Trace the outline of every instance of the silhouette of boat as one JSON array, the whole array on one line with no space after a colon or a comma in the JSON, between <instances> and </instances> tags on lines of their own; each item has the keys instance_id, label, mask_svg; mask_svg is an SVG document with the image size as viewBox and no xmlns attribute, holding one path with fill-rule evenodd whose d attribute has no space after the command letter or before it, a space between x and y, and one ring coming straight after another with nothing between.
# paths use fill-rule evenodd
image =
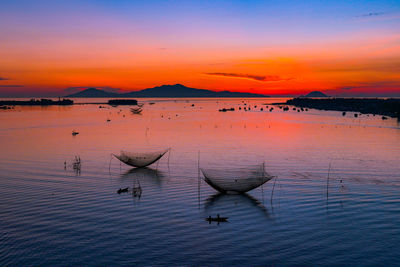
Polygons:
<instances>
[{"instance_id":1,"label":"silhouette of boat","mask_svg":"<svg viewBox=\"0 0 400 267\"><path fill-rule=\"evenodd\" d=\"M124 193L129 191L129 188L127 187L125 188L121 188L117 190L118 195L119 194Z\"/></svg>"},{"instance_id":2,"label":"silhouette of boat","mask_svg":"<svg viewBox=\"0 0 400 267\"><path fill-rule=\"evenodd\" d=\"M161 158L165 153L169 151L169 148L164 150L153 152L149 152L141 153L133 152L121 151L119 156L114 154L112 155L114 156L122 162L130 166L137 167L144 167L148 166L152 164Z\"/></svg>"},{"instance_id":3,"label":"silhouette of boat","mask_svg":"<svg viewBox=\"0 0 400 267\"><path fill-rule=\"evenodd\" d=\"M203 173L205 182L218 191L222 193L231 194L237 194L244 193L260 186L275 177L266 173L264 169L264 164L262 164L246 168L223 170L205 169L201 168L201 172Z\"/></svg>"},{"instance_id":4,"label":"silhouette of boat","mask_svg":"<svg viewBox=\"0 0 400 267\"><path fill-rule=\"evenodd\" d=\"M211 224L211 222L218 222L218 224L221 222L227 222L228 217L220 217L219 213L218 215L217 213L217 217L212 217L210 216L204 219L207 221Z\"/></svg>"}]
</instances>

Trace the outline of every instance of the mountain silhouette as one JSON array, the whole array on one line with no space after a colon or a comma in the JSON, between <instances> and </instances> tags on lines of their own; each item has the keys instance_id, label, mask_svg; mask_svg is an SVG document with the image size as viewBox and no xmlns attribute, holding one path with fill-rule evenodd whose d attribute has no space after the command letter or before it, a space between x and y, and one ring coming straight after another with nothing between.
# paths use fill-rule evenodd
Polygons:
<instances>
[{"instance_id":1,"label":"mountain silhouette","mask_svg":"<svg viewBox=\"0 0 400 267\"><path fill-rule=\"evenodd\" d=\"M120 94L108 92L94 88L89 88L87 89L86 89L77 93L72 94L67 96L68 97L80 97L85 98L92 97L96 98L105 97L118 97Z\"/></svg>"},{"instance_id":2,"label":"mountain silhouette","mask_svg":"<svg viewBox=\"0 0 400 267\"><path fill-rule=\"evenodd\" d=\"M156 87L145 89L138 91L133 91L128 93L124 93L120 94L107 92L98 89L92 88L87 89L77 93L66 96L67 97L133 97L265 97L265 95L250 93L238 92L222 91L218 92L209 90L192 88L179 84L173 85L164 85Z\"/></svg>"},{"instance_id":3,"label":"mountain silhouette","mask_svg":"<svg viewBox=\"0 0 400 267\"><path fill-rule=\"evenodd\" d=\"M327 97L329 96L319 91L313 91L304 96L305 97L311 97L309 98L316 97L314 98L323 97Z\"/></svg>"}]
</instances>

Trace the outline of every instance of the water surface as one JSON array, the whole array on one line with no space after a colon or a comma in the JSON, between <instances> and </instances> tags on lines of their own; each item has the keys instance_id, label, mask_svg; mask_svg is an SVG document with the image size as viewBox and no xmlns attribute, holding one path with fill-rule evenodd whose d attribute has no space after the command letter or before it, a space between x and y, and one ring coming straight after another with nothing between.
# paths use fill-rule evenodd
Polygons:
<instances>
[{"instance_id":1,"label":"water surface","mask_svg":"<svg viewBox=\"0 0 400 267\"><path fill-rule=\"evenodd\" d=\"M340 112L310 110L306 112L289 111L285 112L276 107L270 113L263 104L283 101L279 99L143 99L143 115L131 115L127 106L101 108L97 105L79 105L60 107L17 107L13 110L0 111L0 265L251 265L397 265L400 254L400 126L396 119L382 121L380 116L362 115L356 119L350 111L344 118ZM198 166L230 169L264 163L267 171L278 178L244 195L221 195L198 178ZM110 166L110 153L117 153L122 149L130 151L151 151L168 147L173 149L156 164L144 169L133 169L113 159ZM143 190L140 198L129 193L117 194L119 188L131 186L139 181ZM217 215L229 217L228 223L210 224L204 218ZM74 171L71 165L76 154L82 158L81 172ZM218 112L218 109L234 107L235 112ZM237 110L245 104L252 107L250 111ZM78 131L79 135L72 137L72 130Z\"/></svg>"}]
</instances>

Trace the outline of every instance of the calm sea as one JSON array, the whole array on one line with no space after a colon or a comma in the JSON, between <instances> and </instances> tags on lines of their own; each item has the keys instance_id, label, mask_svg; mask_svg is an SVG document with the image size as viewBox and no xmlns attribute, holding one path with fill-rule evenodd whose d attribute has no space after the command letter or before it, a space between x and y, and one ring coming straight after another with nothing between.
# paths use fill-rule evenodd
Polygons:
<instances>
[{"instance_id":1,"label":"calm sea","mask_svg":"<svg viewBox=\"0 0 400 267\"><path fill-rule=\"evenodd\" d=\"M228 265L235 266L338 265L400 265L400 123L395 119L382 120L381 116L363 115L356 118L350 111L343 117L341 112L312 110L301 112L291 109L285 112L276 107L271 113L264 104L283 101L283 99L143 99L143 115L133 115L125 106L100 108L96 105L77 105L66 107L18 107L0 112L0 265L31 266L58 265L158 265L203 266ZM264 162L266 171L278 177L244 195L220 195L199 178L198 166L224 169L243 168ZM121 150L152 151L171 147L171 151L158 162L145 169L133 169L110 157ZM140 197L127 193L117 194L118 188L131 187L140 183L142 190ZM208 223L204 218L219 215L229 218L227 223ZM74 170L72 165L75 155L82 160L80 171ZM218 108L236 108L235 112L218 112ZM244 106L251 107L250 111L237 110ZM70 135L73 130L80 132L75 136Z\"/></svg>"}]
</instances>

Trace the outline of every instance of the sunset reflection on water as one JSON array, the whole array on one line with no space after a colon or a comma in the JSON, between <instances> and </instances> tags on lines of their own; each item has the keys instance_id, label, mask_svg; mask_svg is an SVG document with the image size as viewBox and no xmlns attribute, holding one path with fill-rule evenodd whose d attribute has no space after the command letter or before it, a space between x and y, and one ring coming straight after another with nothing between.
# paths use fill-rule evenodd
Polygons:
<instances>
[{"instance_id":1,"label":"sunset reflection on water","mask_svg":"<svg viewBox=\"0 0 400 267\"><path fill-rule=\"evenodd\" d=\"M29 262L34 264L62 262L84 264L95 255L102 254L94 263L101 264L121 263L121 259L134 254L129 263L145 263L151 257L154 263L172 264L180 251L185 254L180 258L190 265L206 262L218 264L233 264L235 259L253 265L287 258L292 263L311 264L315 259L315 254L302 252L295 247L305 246L310 252L324 248L324 257L336 263L356 263L364 255L364 263L399 256L397 250L386 250L383 245L395 246L400 245L399 221L396 215L400 182L400 126L396 119L382 120L380 116L362 115L356 119L350 111L345 117L341 112L312 110L301 112L291 109L286 112L275 106L271 113L265 106L285 99L264 98L258 99L139 99L144 105L142 115L131 114L128 106L112 107L98 104L76 105L65 107L20 107L0 112L0 195L3 241L1 262L15 265ZM243 196L221 196L204 182L198 180L198 167L241 168L263 162L268 172L277 177L273 199L271 195L273 180ZM111 153L122 151L152 151L171 147L171 152L147 169L135 170L111 158ZM129 194L116 194L117 189L131 186L137 179L144 190L139 198ZM217 213L229 217L229 223L217 225L205 223L204 218ZM76 154L82 159L81 173L75 173L70 166ZM377 254L368 256L367 249L358 242L370 243ZM72 245L81 243L82 239L91 244L90 249ZM80 99L76 102L105 101L100 99ZM252 107L250 111L238 110L245 104ZM327 175L331 164L329 187L327 196ZM220 108L232 108L236 111L218 112ZM48 261L43 261L42 253L50 256ZM247 257L249 248L256 257ZM219 256L235 254L233 259ZM79 131L78 135L72 136L72 130ZM335 257L339 251L344 258ZM17 256L29 252L22 258Z\"/></svg>"}]
</instances>

